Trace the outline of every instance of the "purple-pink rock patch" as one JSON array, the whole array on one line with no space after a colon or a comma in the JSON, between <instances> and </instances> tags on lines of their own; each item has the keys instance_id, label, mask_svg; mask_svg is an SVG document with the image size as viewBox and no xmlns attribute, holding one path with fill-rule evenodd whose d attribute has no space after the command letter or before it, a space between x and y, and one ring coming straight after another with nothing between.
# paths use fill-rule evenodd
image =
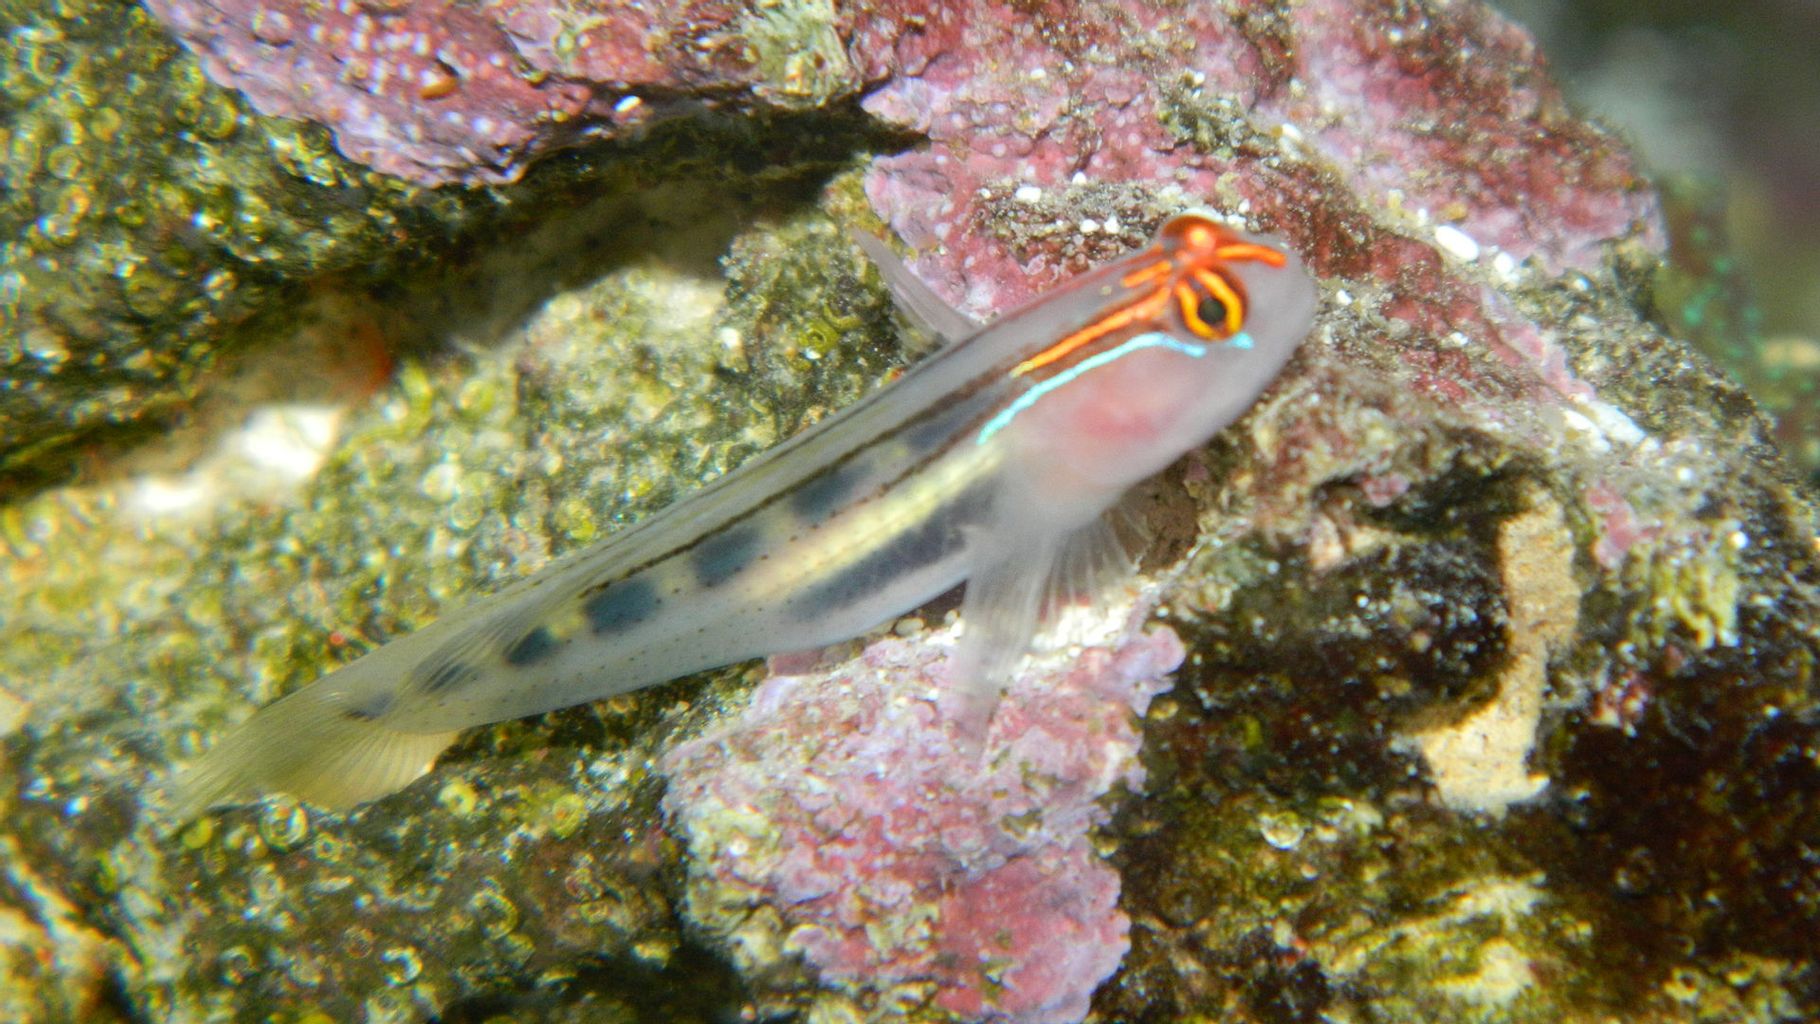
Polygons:
<instances>
[{"instance_id":1,"label":"purple-pink rock patch","mask_svg":"<svg viewBox=\"0 0 1820 1024\"><path fill-rule=\"evenodd\" d=\"M690 916L714 930L721 921L733 942L756 908L767 906L782 915L784 948L802 955L828 987L881 992L905 985L932 986L936 1004L964 1019L1054 1024L1080 1021L1095 987L1115 971L1128 947L1128 920L1117 906L1118 876L1091 848L1089 830L1109 820L1105 797L1115 785L1142 786L1137 721L1184 655L1181 643L1169 629L1155 630L1037 661L1007 690L981 752L958 740L936 707L948 687L952 637L879 640L850 662L813 673L768 677L744 712L666 756L668 813L691 848Z\"/></svg>"},{"instance_id":2,"label":"purple-pink rock patch","mask_svg":"<svg viewBox=\"0 0 1820 1024\"><path fill-rule=\"evenodd\" d=\"M425 0L147 0L147 7L197 54L212 81L241 91L262 114L315 121L332 129L343 156L381 171L423 184L512 182L541 154L584 138L615 136L682 106L688 109L751 84L752 74L738 46L727 45L738 6L724 3L578 4L497 0L481 4Z\"/></svg>"}]
</instances>

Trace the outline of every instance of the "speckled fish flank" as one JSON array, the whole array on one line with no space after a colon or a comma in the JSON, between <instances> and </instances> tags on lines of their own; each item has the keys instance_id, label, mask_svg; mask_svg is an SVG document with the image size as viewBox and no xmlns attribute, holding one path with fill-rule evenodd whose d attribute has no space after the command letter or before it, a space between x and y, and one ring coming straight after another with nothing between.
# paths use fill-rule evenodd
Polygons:
<instances>
[{"instance_id":1,"label":"speckled fish flank","mask_svg":"<svg viewBox=\"0 0 1820 1024\"><path fill-rule=\"evenodd\" d=\"M1042 595L1075 566L1121 564L1102 516L1125 492L1240 416L1278 373L1312 324L1316 291L1295 256L1274 239L1244 237L1201 213L1185 213L1165 222L1151 246L1087 273L981 329L957 338L962 323L876 241L861 240L906 311L925 310L949 344L895 381L638 526L583 550L349 664L260 711L217 744L181 781L176 801L181 817L252 792L282 789L315 802L341 806L384 795L420 775L461 729L598 699L763 654L816 647L854 637L966 581L959 667L971 702L951 711L964 734L980 734L1001 686L1038 628Z\"/></svg>"}]
</instances>

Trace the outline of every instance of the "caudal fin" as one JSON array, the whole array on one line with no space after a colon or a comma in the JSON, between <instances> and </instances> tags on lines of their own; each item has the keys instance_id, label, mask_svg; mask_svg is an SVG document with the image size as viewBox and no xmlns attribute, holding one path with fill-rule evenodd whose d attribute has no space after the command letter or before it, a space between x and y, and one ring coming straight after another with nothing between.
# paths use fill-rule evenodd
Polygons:
<instances>
[{"instance_id":1,"label":"caudal fin","mask_svg":"<svg viewBox=\"0 0 1820 1024\"><path fill-rule=\"evenodd\" d=\"M425 773L438 755L452 743L458 732L420 734L399 731L352 709L340 689L312 685L263 708L221 740L177 780L172 812L177 822L187 821L214 806L238 801L270 791L284 791L311 803L333 808L346 807L392 793Z\"/></svg>"}]
</instances>

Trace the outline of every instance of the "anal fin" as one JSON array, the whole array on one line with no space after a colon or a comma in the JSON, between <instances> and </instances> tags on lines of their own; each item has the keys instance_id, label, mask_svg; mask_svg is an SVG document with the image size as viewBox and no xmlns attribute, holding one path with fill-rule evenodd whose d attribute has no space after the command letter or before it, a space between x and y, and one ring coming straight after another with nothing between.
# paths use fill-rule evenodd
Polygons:
<instances>
[{"instance_id":1,"label":"anal fin","mask_svg":"<svg viewBox=\"0 0 1820 1024\"><path fill-rule=\"evenodd\" d=\"M324 807L342 808L392 793L425 773L438 755L454 741L459 732L408 733L358 712L337 688L315 684L262 708L239 727L230 731L176 782L173 816L177 822L187 821L214 806L234 802L268 791L283 791Z\"/></svg>"}]
</instances>

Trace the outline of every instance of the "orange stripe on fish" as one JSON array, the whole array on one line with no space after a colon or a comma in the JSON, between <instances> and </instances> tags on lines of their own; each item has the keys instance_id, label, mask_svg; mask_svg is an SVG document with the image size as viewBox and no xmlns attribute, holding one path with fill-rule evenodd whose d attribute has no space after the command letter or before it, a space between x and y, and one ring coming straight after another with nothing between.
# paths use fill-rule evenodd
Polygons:
<instances>
[{"instance_id":1,"label":"orange stripe on fish","mask_svg":"<svg viewBox=\"0 0 1820 1024\"><path fill-rule=\"evenodd\" d=\"M1269 247L1250 243L1233 243L1215 248L1214 257L1223 260L1250 260L1264 263L1269 266L1279 268L1286 265L1286 257L1283 253Z\"/></svg>"},{"instance_id":2,"label":"orange stripe on fish","mask_svg":"<svg viewBox=\"0 0 1820 1024\"><path fill-rule=\"evenodd\" d=\"M1168 304L1169 290L1165 284L1134 303L1119 308L1085 327L1068 335L1051 347L1026 360L1013 369L1011 376L1020 376L1060 360L1077 350L1107 335L1120 330L1137 321L1154 317ZM1170 268L1168 263L1157 264L1167 273Z\"/></svg>"},{"instance_id":3,"label":"orange stripe on fish","mask_svg":"<svg viewBox=\"0 0 1820 1024\"><path fill-rule=\"evenodd\" d=\"M1125 275L1121 279L1121 284L1128 288L1134 288L1152 281L1158 278L1168 276L1174 266L1168 259L1159 259L1156 263Z\"/></svg>"},{"instance_id":4,"label":"orange stripe on fish","mask_svg":"<svg viewBox=\"0 0 1820 1024\"><path fill-rule=\"evenodd\" d=\"M1176 242L1175 251L1120 277L1120 285L1132 289L1156 286L1134 301L1118 307L1017 365L1010 376L1020 377L1064 359L1091 344L1138 321L1160 315L1174 297L1184 322L1195 335L1208 339L1237 335L1243 328L1247 305L1242 292L1229 280L1221 264L1237 261L1256 261L1275 268L1286 265L1286 255L1266 245L1230 240L1231 235L1210 222L1190 219L1165 236ZM1205 297L1217 301L1221 308L1218 324L1209 322L1200 309ZM1206 297L1196 294L1189 279L1206 289Z\"/></svg>"}]
</instances>

